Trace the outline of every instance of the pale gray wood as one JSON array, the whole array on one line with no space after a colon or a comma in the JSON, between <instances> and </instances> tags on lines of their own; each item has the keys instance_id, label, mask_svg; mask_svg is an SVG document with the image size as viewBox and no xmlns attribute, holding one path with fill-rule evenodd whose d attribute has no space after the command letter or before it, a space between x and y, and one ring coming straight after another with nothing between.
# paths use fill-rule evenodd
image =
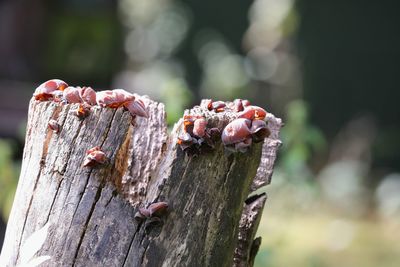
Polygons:
<instances>
[{"instance_id":1,"label":"pale gray wood","mask_svg":"<svg viewBox=\"0 0 400 267\"><path fill-rule=\"evenodd\" d=\"M282 122L281 119L275 117L273 114L269 113L267 117L268 126L272 134L267 138L264 141L262 152L262 155L259 167L258 166L256 177L255 177L251 186L251 190L254 191L266 185L270 184L274 166L277 154L277 151L281 145L281 142L279 138L279 133L282 126Z\"/></svg>"},{"instance_id":2,"label":"pale gray wood","mask_svg":"<svg viewBox=\"0 0 400 267\"><path fill-rule=\"evenodd\" d=\"M243 261L251 262L251 247L265 200L265 196L251 204L243 205L253 187L257 169L264 168L266 174L271 175L279 141L278 136L280 121L272 116L270 120L272 135L264 144L254 144L247 153L227 154L220 141L213 152L195 157L188 157L176 143L182 124L180 119L169 136L166 127L164 106L145 98L150 115L148 119L137 117L131 124L131 116L121 108L113 109L94 107L87 118L80 120L72 113L77 105L63 105L55 103L31 101L23 160L19 183L8 225L5 240L0 258L0 266L14 266L19 263L19 250L30 235L50 222L49 234L38 255L48 255L52 258L41 266L232 266L237 245L240 246ZM147 227L147 221L139 221L134 218L137 209L155 201L166 201L169 205L167 214L161 218L162 223L154 227ZM86 150L99 145L110 160L106 165L93 168L82 167ZM218 114L196 107L185 113L204 115L209 121L209 125L222 127L234 118L235 114ZM49 119L56 119L62 127L59 133L52 132L47 126ZM261 157L271 157L264 167L260 163ZM243 226L248 215L256 218ZM271 179L258 174L257 179ZM254 203L258 203L257 209L250 209Z\"/></svg>"},{"instance_id":3,"label":"pale gray wood","mask_svg":"<svg viewBox=\"0 0 400 267\"><path fill-rule=\"evenodd\" d=\"M261 219L262 212L267 198L265 194L256 195L248 199L245 204L239 224L239 229L238 240L235 251L234 256L234 262L233 266L238 267L242 267L253 266L255 256L258 250L259 246L258 242L261 242L261 237L254 239L256 234L259 223Z\"/></svg>"},{"instance_id":4,"label":"pale gray wood","mask_svg":"<svg viewBox=\"0 0 400 267\"><path fill-rule=\"evenodd\" d=\"M233 266L242 267L253 266L254 260L261 242L261 237L254 239L261 219L262 213L267 197L264 193L260 195L254 195L248 198L245 202L241 217L239 224L239 230L238 239L234 254L234 262ZM268 126L271 132L270 136L264 140L260 162L257 171L256 175L253 180L250 189L252 191L259 189L264 186L270 184L273 172L273 169L277 155L277 151L281 145L281 142L279 138L279 133L282 126L282 120L269 113L267 117Z\"/></svg>"}]
</instances>

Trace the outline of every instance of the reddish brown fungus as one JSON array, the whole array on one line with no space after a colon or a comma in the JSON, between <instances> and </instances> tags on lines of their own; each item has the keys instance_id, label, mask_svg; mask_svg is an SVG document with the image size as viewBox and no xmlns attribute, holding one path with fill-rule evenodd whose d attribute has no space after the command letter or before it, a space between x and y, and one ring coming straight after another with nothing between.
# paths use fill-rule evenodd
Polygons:
<instances>
[{"instance_id":1,"label":"reddish brown fungus","mask_svg":"<svg viewBox=\"0 0 400 267\"><path fill-rule=\"evenodd\" d=\"M245 107L250 105L250 102L248 100L236 99L232 102L232 108L235 112L239 112L243 111Z\"/></svg>"},{"instance_id":2,"label":"reddish brown fungus","mask_svg":"<svg viewBox=\"0 0 400 267\"><path fill-rule=\"evenodd\" d=\"M90 87L83 87L79 89L79 95L82 101L88 104L88 105L92 105L92 106L96 104L96 92Z\"/></svg>"},{"instance_id":3,"label":"reddish brown fungus","mask_svg":"<svg viewBox=\"0 0 400 267\"><path fill-rule=\"evenodd\" d=\"M207 121L202 117L197 119L194 122L193 130L193 134L199 137L204 137L206 131Z\"/></svg>"},{"instance_id":4,"label":"reddish brown fungus","mask_svg":"<svg viewBox=\"0 0 400 267\"><path fill-rule=\"evenodd\" d=\"M168 204L165 202L158 202L150 204L148 208L139 208L134 217L137 219L142 220L153 218L158 218L158 216L160 216L165 212L168 207Z\"/></svg>"},{"instance_id":5,"label":"reddish brown fungus","mask_svg":"<svg viewBox=\"0 0 400 267\"><path fill-rule=\"evenodd\" d=\"M138 99L134 99L136 100L132 100L125 103L124 105L128 110L131 114L133 116L139 116L147 118L149 117L148 113L144 104L142 100Z\"/></svg>"},{"instance_id":6,"label":"reddish brown fungus","mask_svg":"<svg viewBox=\"0 0 400 267\"><path fill-rule=\"evenodd\" d=\"M90 106L84 103L80 103L75 112L75 114L78 118L83 119L87 117L89 115L90 111Z\"/></svg>"},{"instance_id":7,"label":"reddish brown fungus","mask_svg":"<svg viewBox=\"0 0 400 267\"><path fill-rule=\"evenodd\" d=\"M210 102L208 105L208 110L212 110L218 113L219 112L223 112L225 110L226 104L225 102L221 101L217 101L213 102Z\"/></svg>"},{"instance_id":8,"label":"reddish brown fungus","mask_svg":"<svg viewBox=\"0 0 400 267\"><path fill-rule=\"evenodd\" d=\"M261 120L254 120L252 123L251 129L250 130L252 134L253 140L255 143L260 142L270 135L270 131L267 126L266 122Z\"/></svg>"},{"instance_id":9,"label":"reddish brown fungus","mask_svg":"<svg viewBox=\"0 0 400 267\"><path fill-rule=\"evenodd\" d=\"M41 101L45 101L49 100L53 98L53 93L58 90L62 91L68 86L64 81L57 79L53 79L45 82L38 86L35 91L33 95L35 99Z\"/></svg>"},{"instance_id":10,"label":"reddish brown fungus","mask_svg":"<svg viewBox=\"0 0 400 267\"><path fill-rule=\"evenodd\" d=\"M148 207L149 213L150 211L150 216L155 216L160 215L168 208L168 204L165 202L155 202L157 203L153 203Z\"/></svg>"},{"instance_id":11,"label":"reddish brown fungus","mask_svg":"<svg viewBox=\"0 0 400 267\"><path fill-rule=\"evenodd\" d=\"M69 86L63 92L63 96L67 103L80 103L82 102L81 98L79 94L79 87L75 87Z\"/></svg>"},{"instance_id":12,"label":"reddish brown fungus","mask_svg":"<svg viewBox=\"0 0 400 267\"><path fill-rule=\"evenodd\" d=\"M135 99L134 95L122 89L115 89L113 90L108 90L97 92L96 97L97 104L102 107L104 107L117 108L122 106L126 103Z\"/></svg>"},{"instance_id":13,"label":"reddish brown fungus","mask_svg":"<svg viewBox=\"0 0 400 267\"><path fill-rule=\"evenodd\" d=\"M267 112L262 108L257 106L246 106L243 111L239 114L238 118L245 118L251 120L257 119L262 120L264 120L266 116Z\"/></svg>"},{"instance_id":14,"label":"reddish brown fungus","mask_svg":"<svg viewBox=\"0 0 400 267\"><path fill-rule=\"evenodd\" d=\"M57 122L56 120L52 119L51 119L48 124L48 126L53 132L58 133L60 130L60 126Z\"/></svg>"},{"instance_id":15,"label":"reddish brown fungus","mask_svg":"<svg viewBox=\"0 0 400 267\"><path fill-rule=\"evenodd\" d=\"M242 118L238 118L229 123L224 129L221 136L222 140L222 142L226 145L228 145L241 142L242 141L249 137L251 134L250 130L251 122L250 120Z\"/></svg>"},{"instance_id":16,"label":"reddish brown fungus","mask_svg":"<svg viewBox=\"0 0 400 267\"><path fill-rule=\"evenodd\" d=\"M86 152L87 155L83 164L84 167L95 167L93 166L104 164L107 160L107 158L104 152L102 151L101 151L100 147L97 146L90 149Z\"/></svg>"}]
</instances>

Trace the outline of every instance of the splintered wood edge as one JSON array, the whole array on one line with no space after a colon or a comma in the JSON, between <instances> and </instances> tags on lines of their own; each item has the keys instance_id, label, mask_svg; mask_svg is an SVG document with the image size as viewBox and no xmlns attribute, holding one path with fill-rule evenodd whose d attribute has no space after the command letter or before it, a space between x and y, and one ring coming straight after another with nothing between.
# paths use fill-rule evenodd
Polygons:
<instances>
[{"instance_id":1,"label":"splintered wood edge","mask_svg":"<svg viewBox=\"0 0 400 267\"><path fill-rule=\"evenodd\" d=\"M151 189L149 185L158 179L157 169L160 162L164 155L169 137L167 129L165 108L164 104L153 101L146 97L142 97L147 109L149 116L148 118L137 117L130 129L129 137L130 135L128 152L126 156L128 165L120 183L122 194L135 208L146 199Z\"/></svg>"},{"instance_id":2,"label":"splintered wood edge","mask_svg":"<svg viewBox=\"0 0 400 267\"><path fill-rule=\"evenodd\" d=\"M271 132L270 136L264 140L261 159L259 167L258 167L256 176L251 187L251 191L254 191L266 185L270 184L274 166L277 155L277 151L282 143L279 138L279 133L282 126L282 121L280 118L276 118L273 114L269 113L267 116L267 120L268 126Z\"/></svg>"},{"instance_id":3,"label":"splintered wood edge","mask_svg":"<svg viewBox=\"0 0 400 267\"><path fill-rule=\"evenodd\" d=\"M233 257L233 266L252 266L259 247L261 243L261 237L254 239L261 219L263 209L267 198L266 194L253 196L254 200L249 203L244 203L244 206L239 224L239 230L237 242ZM253 180L251 185L249 194L254 191L266 185L270 184L274 166L277 155L277 151L281 145L279 137L279 133L282 126L282 119L276 118L273 114L268 113L266 119L271 133L269 137L264 140L260 162L256 175ZM200 106L195 106L191 109L185 110L184 115L199 115L207 118L208 123L214 127L223 128L227 124L238 116L234 113L215 113L201 107L205 105L200 104ZM180 119L175 125L170 135L163 140L168 140L168 144L167 151L176 151L172 148L176 145L176 139L184 119ZM162 179L155 179L156 186L147 186L148 189L153 191L149 194L155 200L158 196L158 189L166 182ZM169 176L161 171L163 169L168 169L171 163L167 159L163 166L159 167L159 175ZM203 103L209 100L202 100ZM172 159L175 156L170 155Z\"/></svg>"},{"instance_id":4,"label":"splintered wood edge","mask_svg":"<svg viewBox=\"0 0 400 267\"><path fill-rule=\"evenodd\" d=\"M238 267L253 266L255 257L261 242L261 237L254 239L262 216L263 210L267 197L265 193L264 194L252 196L248 200L252 199L251 203L245 203L240 222L239 223L239 232L238 239L234 255L234 266ZM270 136L264 140L261 159L256 175L251 186L250 191L252 192L266 185L270 184L273 172L275 161L277 156L277 152L282 143L279 138L279 133L282 126L282 120L269 113L267 116L267 120L268 126L271 132Z\"/></svg>"},{"instance_id":5,"label":"splintered wood edge","mask_svg":"<svg viewBox=\"0 0 400 267\"><path fill-rule=\"evenodd\" d=\"M260 222L262 213L267 197L265 193L260 195L254 196L250 203L245 204L239 224L239 230L238 239L234 254L234 262L233 266L240 267L253 266L254 260L261 242L261 237L254 239Z\"/></svg>"},{"instance_id":6,"label":"splintered wood edge","mask_svg":"<svg viewBox=\"0 0 400 267\"><path fill-rule=\"evenodd\" d=\"M233 262L234 266L252 266L259 247L261 243L261 238L254 239L260 222L263 209L267 198L266 193L258 196L250 203L245 203L239 224L239 230L237 243L233 258ZM269 113L266 118L271 134L263 143L261 159L256 175L253 180L251 185L249 194L254 191L270 183L278 150L281 144L279 137L279 132L282 125L281 119L277 118L272 114ZM185 110L184 115L199 115L205 117L209 124L222 128L231 121L236 118L236 114L232 113L217 113L209 111L201 106L195 106L191 109ZM176 139L184 119L180 119L174 126L172 133L164 139L169 141L165 143L166 151L176 151L172 148L176 145ZM150 191L148 197L152 195L155 200L160 195L156 192L163 184L166 180L160 179L151 181L157 183L147 187ZM168 169L171 163L167 159L163 166L159 166L158 173L159 177L169 176L161 170ZM172 159L175 155L170 155Z\"/></svg>"}]
</instances>

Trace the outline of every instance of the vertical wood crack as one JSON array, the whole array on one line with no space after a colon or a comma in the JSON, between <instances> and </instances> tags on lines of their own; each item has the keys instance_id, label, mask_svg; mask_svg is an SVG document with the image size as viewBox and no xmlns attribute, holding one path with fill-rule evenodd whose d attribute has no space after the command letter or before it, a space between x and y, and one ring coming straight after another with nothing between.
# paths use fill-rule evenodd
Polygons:
<instances>
[{"instance_id":1,"label":"vertical wood crack","mask_svg":"<svg viewBox=\"0 0 400 267\"><path fill-rule=\"evenodd\" d=\"M83 231L80 237L77 248L75 252L75 255L73 259L72 266L75 266L75 262L76 262L81 245L87 229L89 223L92 215L95 209L97 203L100 198L102 190L104 185L102 184L100 184L98 189L97 190L94 202L91 207L89 214L83 227Z\"/></svg>"}]
</instances>

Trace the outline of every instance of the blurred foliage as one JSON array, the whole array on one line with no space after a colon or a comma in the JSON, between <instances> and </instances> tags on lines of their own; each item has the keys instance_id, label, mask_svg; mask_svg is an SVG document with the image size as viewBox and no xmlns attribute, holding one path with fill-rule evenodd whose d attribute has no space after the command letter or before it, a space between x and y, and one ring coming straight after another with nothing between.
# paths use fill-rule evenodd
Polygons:
<instances>
[{"instance_id":1,"label":"blurred foliage","mask_svg":"<svg viewBox=\"0 0 400 267\"><path fill-rule=\"evenodd\" d=\"M13 153L13 145L12 141L0 139L0 209L1 215L6 222L8 217L11 209L16 188L18 180L18 175L20 166L12 159Z\"/></svg>"},{"instance_id":2,"label":"blurred foliage","mask_svg":"<svg viewBox=\"0 0 400 267\"><path fill-rule=\"evenodd\" d=\"M125 31L124 50L126 57L125 67L115 78L113 82L113 87L118 88L123 88L136 93L148 95L153 99L165 103L168 124L171 125L179 119L184 110L189 104L193 102L193 94L189 87L185 78L185 69L181 62L175 58L175 54L187 34L190 26L191 20L190 12L185 5L177 1L161 1L119 0L118 5L119 15Z\"/></svg>"},{"instance_id":3,"label":"blurred foliage","mask_svg":"<svg viewBox=\"0 0 400 267\"><path fill-rule=\"evenodd\" d=\"M191 91L187 90L187 86L183 80L175 79L177 80L170 80L164 84L165 88L163 88L161 97L164 99L167 117L167 121L168 125L171 125L179 120L183 113L184 108L187 106L187 103L191 102L192 96Z\"/></svg>"},{"instance_id":4,"label":"blurred foliage","mask_svg":"<svg viewBox=\"0 0 400 267\"><path fill-rule=\"evenodd\" d=\"M320 206L314 209L311 208L306 212L291 208L289 212L283 212L281 205L275 205L284 198L293 199L290 195L275 191L276 187L272 186L269 200L260 225L259 232L263 237L261 248L256 258L255 267L309 266L316 267L352 267L356 266L371 267L379 266L384 267L397 267L400 260L400 242L397 234L400 229L399 221L383 221L367 219L358 219L342 217L328 207ZM292 203L293 208L297 203Z\"/></svg>"},{"instance_id":5,"label":"blurred foliage","mask_svg":"<svg viewBox=\"0 0 400 267\"><path fill-rule=\"evenodd\" d=\"M304 66L303 72L304 98L312 109L311 118L312 122L320 126L331 141L348 121L361 114L370 114L378 123L379 135L374 146L377 153L374 157L375 166L383 169L400 170L400 138L394 138L400 133L400 110L397 105L400 94L398 87L398 70L400 38L398 31L400 20L398 13L400 6L400 1L365 1L361 4L357 0L345 1L298 0L295 5L299 15L299 26L297 32L297 40L298 54Z\"/></svg>"},{"instance_id":6,"label":"blurred foliage","mask_svg":"<svg viewBox=\"0 0 400 267\"><path fill-rule=\"evenodd\" d=\"M374 194L360 194L364 189L359 176L359 161L334 161L328 164L317 174L310 167L310 160L327 148L325 140L320 130L310 123L307 105L300 99L287 104L285 125L282 129L281 136L283 144L271 184L266 188L269 198L265 207L258 231L258 235L262 236L262 244L256 258L255 267L307 266L316 267L330 267L339 266L348 267L359 266L372 267L376 266L389 267L397 266L400 259L400 240L397 234L400 229L400 174L392 174L384 178ZM371 207L371 202L377 203L378 210ZM335 193L335 198L326 197Z\"/></svg>"},{"instance_id":7,"label":"blurred foliage","mask_svg":"<svg viewBox=\"0 0 400 267\"><path fill-rule=\"evenodd\" d=\"M306 103L301 100L296 100L289 103L287 107L287 111L285 125L282 129L281 133L281 137L283 144L280 151L278 168L284 169L288 179L293 179L293 181L302 182L314 178L309 169L309 162L314 154L326 148L326 143L322 134L318 128L310 124L309 119L309 112Z\"/></svg>"},{"instance_id":8,"label":"blurred foliage","mask_svg":"<svg viewBox=\"0 0 400 267\"><path fill-rule=\"evenodd\" d=\"M109 13L99 13L88 15L72 15L68 13L63 13L57 12L49 18L50 22L46 40L47 48L45 51L46 58L45 62L45 73L52 75L51 77L60 75L70 82L77 81L84 83L95 80L97 84L104 84L108 82L117 67L122 55L121 53L110 53L109 51L117 50L120 38L120 33L118 24L116 18Z\"/></svg>"}]
</instances>

